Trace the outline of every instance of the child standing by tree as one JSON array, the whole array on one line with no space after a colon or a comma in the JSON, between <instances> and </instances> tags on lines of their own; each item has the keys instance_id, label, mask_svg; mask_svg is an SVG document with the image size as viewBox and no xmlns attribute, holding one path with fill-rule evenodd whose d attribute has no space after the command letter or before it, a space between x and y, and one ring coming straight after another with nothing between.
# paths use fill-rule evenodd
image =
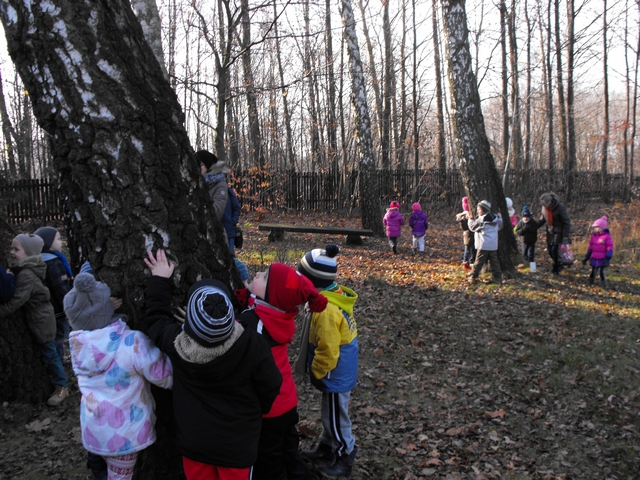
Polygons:
<instances>
[{"instance_id":1,"label":"child standing by tree","mask_svg":"<svg viewBox=\"0 0 640 480\"><path fill-rule=\"evenodd\" d=\"M43 240L38 236L31 234L20 234L13 239L10 254L12 262L12 270L15 275L15 293L9 301L0 305L0 317L4 317L24 306L24 314L27 325L40 350L42 360L54 386L55 390L47 402L49 406L59 406L68 395L67 380L61 360L57 353L54 340L56 333L56 326L53 308L50 302L50 293L43 283L46 273L46 266L42 260L40 253L43 245Z\"/></svg>"},{"instance_id":2,"label":"child standing by tree","mask_svg":"<svg viewBox=\"0 0 640 480\"><path fill-rule=\"evenodd\" d=\"M544 225L545 221L544 219L536 220L533 219L533 214L528 206L524 206L522 212L522 217L515 228L516 235L521 236L523 243L523 258L530 263L530 272L536 272L535 253L535 245L538 239L538 229Z\"/></svg>"},{"instance_id":3,"label":"child standing by tree","mask_svg":"<svg viewBox=\"0 0 640 480\"><path fill-rule=\"evenodd\" d=\"M602 284L606 284L606 277L604 269L608 267L614 251L614 244L608 228L607 217L603 216L595 221L592 226L593 230L589 243L587 252L583 260L583 264L590 260L590 264L592 268L588 283L593 284L595 279L595 275L599 273Z\"/></svg>"},{"instance_id":4,"label":"child standing by tree","mask_svg":"<svg viewBox=\"0 0 640 480\"><path fill-rule=\"evenodd\" d=\"M429 225L427 216L421 209L421 204L417 202L412 205L413 212L410 217L409 224L412 229L413 243L412 248L414 255L419 247L420 253L424 253L425 235Z\"/></svg>"},{"instance_id":5,"label":"child standing by tree","mask_svg":"<svg viewBox=\"0 0 640 480\"><path fill-rule=\"evenodd\" d=\"M148 280L145 303L145 321L150 338L171 358L174 370L173 409L177 427L176 442L178 450L183 455L183 467L187 480L221 479L246 480L251 478L251 468L256 461L263 414L269 412L281 386L282 379L268 346L263 337L235 321L234 310L226 287L215 279L202 279L190 287L184 327L175 322L171 306L171 281L174 265L168 261L163 250L158 250L155 257L151 252L145 262L153 275Z\"/></svg>"},{"instance_id":6,"label":"child standing by tree","mask_svg":"<svg viewBox=\"0 0 640 480\"><path fill-rule=\"evenodd\" d=\"M491 205L487 200L483 200L477 204L477 219L470 218L468 221L469 230L474 232L474 238L477 251L476 260L469 278L469 283L473 284L478 277L485 263L489 261L491 266L493 282L501 280L501 269L497 253L498 247L498 231L502 229L503 223L500 213L494 215L491 211Z\"/></svg>"},{"instance_id":7,"label":"child standing by tree","mask_svg":"<svg viewBox=\"0 0 640 480\"><path fill-rule=\"evenodd\" d=\"M340 252L336 245L327 245L324 250L316 249L307 253L298 264L298 271L305 275L329 302L326 309L319 313L310 312L310 321L307 356L307 364L312 384L322 392L321 415L323 430L319 443L315 450L306 451L302 454L311 461L330 460L319 468L327 478L350 477L357 450L352 432L352 424L348 410L351 391L356 387L358 367L358 337L357 326L353 313L354 306L358 296L355 291L334 282L337 275L337 263L335 256Z\"/></svg>"},{"instance_id":8,"label":"child standing by tree","mask_svg":"<svg viewBox=\"0 0 640 480\"><path fill-rule=\"evenodd\" d=\"M473 232L470 231L468 226L469 212L469 208L468 197L463 197L462 202L463 212L456 214L456 221L459 222L463 232L463 241L464 243L463 260L462 264L465 270L471 270L471 264L475 263L476 252Z\"/></svg>"},{"instance_id":9,"label":"child standing by tree","mask_svg":"<svg viewBox=\"0 0 640 480\"><path fill-rule=\"evenodd\" d=\"M56 335L55 340L57 352L63 364L65 364L64 351L64 344L68 337L69 333L69 323L64 312L63 301L64 297L71 289L72 273L67 261L61 252L62 248L60 233L54 227L42 227L35 231L35 234L43 239L44 244L42 252L42 258L47 267L47 271L44 283L50 291L52 303L56 320Z\"/></svg>"},{"instance_id":10,"label":"child standing by tree","mask_svg":"<svg viewBox=\"0 0 640 480\"><path fill-rule=\"evenodd\" d=\"M89 465L97 463L96 455L106 460L107 472L94 472L95 478L108 478L127 480L132 478L138 453L156 441L154 405L150 383L169 390L173 383L171 361L141 332L129 329L125 316L114 313L108 286L101 282L97 282L91 273L80 273L75 280L74 286L64 299L64 309L73 328L70 337L70 348L73 368L82 396L80 407L81 432L83 445L90 453Z\"/></svg>"},{"instance_id":11,"label":"child standing by tree","mask_svg":"<svg viewBox=\"0 0 640 480\"><path fill-rule=\"evenodd\" d=\"M308 302L309 308L315 312L323 311L327 305L327 299L318 293L309 280L290 267L280 263L273 263L266 272L258 272L248 287L252 295L249 301L249 309L240 314L242 325L261 334L267 341L283 379L280 391L270 411L263 416L258 455L254 468L254 480L268 480L285 478L289 480L305 480L309 478L309 474L298 453L299 437L296 427L299 417L297 408L298 398L288 354L288 347L292 342L295 331L295 318L298 312L298 306Z\"/></svg>"},{"instance_id":12,"label":"child standing by tree","mask_svg":"<svg viewBox=\"0 0 640 480\"><path fill-rule=\"evenodd\" d=\"M385 225L386 235L388 238L390 246L394 254L397 254L397 241L401 234L401 228L404 223L404 219L402 215L399 211L400 205L398 201L391 201L389 208L383 219L383 224Z\"/></svg>"},{"instance_id":13,"label":"child standing by tree","mask_svg":"<svg viewBox=\"0 0 640 480\"><path fill-rule=\"evenodd\" d=\"M0 264L0 304L3 304L9 301L13 296L15 292L15 276L12 274L7 272L4 267Z\"/></svg>"}]
</instances>

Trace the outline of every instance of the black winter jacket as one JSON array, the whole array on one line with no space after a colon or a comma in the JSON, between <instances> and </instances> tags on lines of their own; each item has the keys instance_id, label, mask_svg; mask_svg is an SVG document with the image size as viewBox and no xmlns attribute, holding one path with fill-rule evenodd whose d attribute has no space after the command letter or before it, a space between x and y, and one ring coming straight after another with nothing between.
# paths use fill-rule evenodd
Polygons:
<instances>
[{"instance_id":1,"label":"black winter jacket","mask_svg":"<svg viewBox=\"0 0 640 480\"><path fill-rule=\"evenodd\" d=\"M211 465L234 468L250 468L256 461L263 413L267 413L279 392L282 379L268 345L258 334L237 324L233 335L219 347L207 348L193 342L196 355L208 355L223 347L221 352L204 362L186 360L184 351L179 348L180 340L188 339L181 326L173 320L170 302L171 281L165 278L153 276L148 279L145 302L144 330L160 350L166 353L172 361L174 370L173 407L177 430L177 448L182 455L192 460Z\"/></svg>"},{"instance_id":2,"label":"black winter jacket","mask_svg":"<svg viewBox=\"0 0 640 480\"><path fill-rule=\"evenodd\" d=\"M545 221L544 219L536 220L532 218L527 222L522 219L521 218L515 228L515 231L518 236L524 237L523 240L526 245L536 244L538 237L538 229L544 225Z\"/></svg>"},{"instance_id":3,"label":"black winter jacket","mask_svg":"<svg viewBox=\"0 0 640 480\"><path fill-rule=\"evenodd\" d=\"M559 201L557 197L553 196L551 204L548 209L543 208L543 217L546 221L547 240L547 244L552 245L561 245L565 239L570 239L571 227L571 223L565 207ZM547 217L544 217L545 210ZM549 219L549 212L551 212L551 215Z\"/></svg>"},{"instance_id":4,"label":"black winter jacket","mask_svg":"<svg viewBox=\"0 0 640 480\"><path fill-rule=\"evenodd\" d=\"M51 304L53 305L56 318L65 317L63 303L64 296L71 290L71 283L63 263L58 257L51 253L43 252L42 257L47 267L46 276L44 280L45 286L49 289L51 296Z\"/></svg>"}]
</instances>

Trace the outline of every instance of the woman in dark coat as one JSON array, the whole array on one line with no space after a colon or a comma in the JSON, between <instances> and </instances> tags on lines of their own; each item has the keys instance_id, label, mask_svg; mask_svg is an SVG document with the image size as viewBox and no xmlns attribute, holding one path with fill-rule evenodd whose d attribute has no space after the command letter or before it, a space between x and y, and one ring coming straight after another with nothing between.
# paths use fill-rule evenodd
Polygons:
<instances>
[{"instance_id":1,"label":"woman in dark coat","mask_svg":"<svg viewBox=\"0 0 640 480\"><path fill-rule=\"evenodd\" d=\"M542 215L546 222L547 242L548 252L552 259L553 263L552 272L556 275L560 273L562 266L560 259L560 246L563 244L570 244L570 233L571 223L565 207L560 202L556 194L550 192L541 195L540 200L542 207Z\"/></svg>"}]
</instances>

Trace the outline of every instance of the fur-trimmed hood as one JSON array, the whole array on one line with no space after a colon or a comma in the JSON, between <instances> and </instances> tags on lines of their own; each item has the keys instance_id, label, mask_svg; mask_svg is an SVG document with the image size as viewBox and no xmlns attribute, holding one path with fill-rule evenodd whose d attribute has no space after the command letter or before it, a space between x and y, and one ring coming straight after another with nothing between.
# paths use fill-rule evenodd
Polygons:
<instances>
[{"instance_id":1,"label":"fur-trimmed hood","mask_svg":"<svg viewBox=\"0 0 640 480\"><path fill-rule=\"evenodd\" d=\"M198 364L206 364L220 357L229 351L229 350L242 334L245 330L240 324L236 322L233 331L228 339L221 344L213 347L206 347L200 344L190 337L187 333L183 331L175 337L174 343L177 353L182 359L188 362Z\"/></svg>"}]
</instances>

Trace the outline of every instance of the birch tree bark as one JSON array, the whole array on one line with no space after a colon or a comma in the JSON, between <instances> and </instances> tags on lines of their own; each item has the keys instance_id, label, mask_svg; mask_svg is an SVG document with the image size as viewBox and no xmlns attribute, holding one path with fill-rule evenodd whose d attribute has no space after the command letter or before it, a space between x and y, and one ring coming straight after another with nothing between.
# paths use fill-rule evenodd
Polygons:
<instances>
[{"instance_id":1,"label":"birch tree bark","mask_svg":"<svg viewBox=\"0 0 640 480\"><path fill-rule=\"evenodd\" d=\"M363 228L372 229L377 235L382 235L383 231L380 210L378 190L374 179L375 163L371 130L371 124L366 94L366 89L358 41L356 33L356 26L351 0L342 0L341 14L344 30L344 35L349 58L349 68L352 86L352 101L356 126L359 158L360 176L359 180L361 215Z\"/></svg>"},{"instance_id":2,"label":"birch tree bark","mask_svg":"<svg viewBox=\"0 0 640 480\"><path fill-rule=\"evenodd\" d=\"M503 271L509 276L515 269L510 254L517 251L515 239L512 229L508 227L509 218L502 186L486 134L476 78L472 68L472 60L469 46L465 0L442 0L444 22L443 23L448 62L448 72L451 95L451 106L456 146L464 185L473 207L481 200L486 199L490 201L494 211L501 213L506 226L499 233L499 257Z\"/></svg>"},{"instance_id":3,"label":"birch tree bark","mask_svg":"<svg viewBox=\"0 0 640 480\"><path fill-rule=\"evenodd\" d=\"M175 94L166 79L127 0L59 0L55 4L33 0L1 0L0 15L5 31L9 53L30 95L37 121L49 137L52 156L66 200L68 235L73 264L78 264L79 256L88 259L115 296L123 297L125 310L134 329L140 322L146 274L142 259L149 250L163 248L177 265L174 275L176 305L183 305L185 291L199 278L212 277L229 284L234 266L223 229L214 217L197 163L182 123L183 116ZM180 462L168 447L172 441L166 419L171 417L169 399L157 396L158 442L138 461L145 473L136 478L175 478L181 470Z\"/></svg>"}]
</instances>

